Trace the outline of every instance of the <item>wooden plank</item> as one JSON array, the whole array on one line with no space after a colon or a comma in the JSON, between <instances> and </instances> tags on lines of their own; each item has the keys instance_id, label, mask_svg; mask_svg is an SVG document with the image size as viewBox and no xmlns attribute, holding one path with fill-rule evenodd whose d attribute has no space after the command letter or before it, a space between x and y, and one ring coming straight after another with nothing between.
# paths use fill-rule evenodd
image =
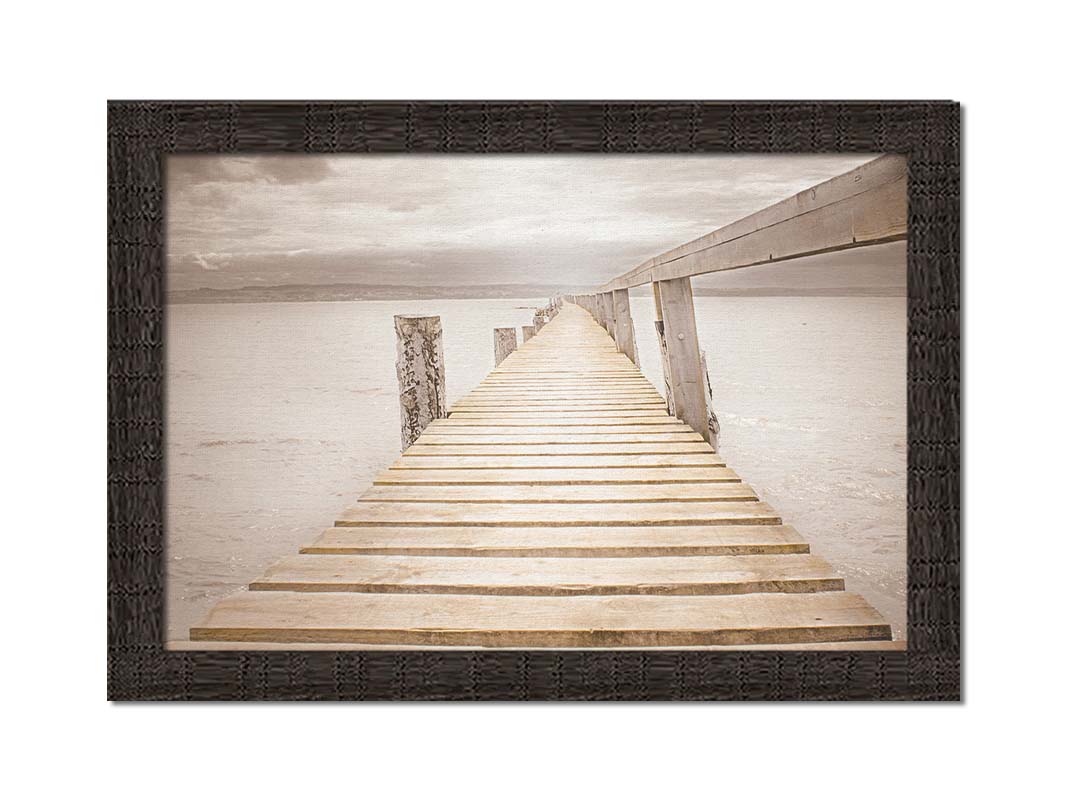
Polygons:
<instances>
[{"instance_id":1,"label":"wooden plank","mask_svg":"<svg viewBox=\"0 0 1067 800\"><path fill-rule=\"evenodd\" d=\"M778 644L711 645L680 647L656 647L657 650L675 652L706 652L743 650L800 651L820 652L827 651L889 651L902 652L907 650L907 642L903 640L857 640L855 641ZM470 650L491 650L500 648L468 645L444 646L385 644L364 644L349 642L331 643L301 642L298 650L305 651L424 651L442 652ZM290 643L167 640L164 649L174 651L290 651L296 648ZM582 648L551 648L560 652L589 650L588 646ZM629 647L617 647L613 650L628 652L640 652L641 648Z\"/></svg>"},{"instance_id":2,"label":"wooden plank","mask_svg":"<svg viewBox=\"0 0 1067 800\"><path fill-rule=\"evenodd\" d=\"M696 452L694 453L625 455L620 454L598 455L454 455L445 460L439 457L426 457L407 453L395 463L395 467L411 470L424 469L439 470L443 468L455 470L487 469L491 470L514 469L585 469L682 467L724 467L724 462L718 455L711 452Z\"/></svg>"},{"instance_id":3,"label":"wooden plank","mask_svg":"<svg viewBox=\"0 0 1067 800\"><path fill-rule=\"evenodd\" d=\"M686 426L670 422L660 422L659 424L575 425L566 426L552 425L514 425L504 426L440 425L428 428L424 435L436 437L479 436L491 437L536 436L557 436L561 434L568 436L580 436L588 434L608 434L612 435L639 434L645 435L666 434L685 434L688 441L692 432Z\"/></svg>"},{"instance_id":4,"label":"wooden plank","mask_svg":"<svg viewBox=\"0 0 1067 800\"><path fill-rule=\"evenodd\" d=\"M228 597L213 608L204 623L191 629L191 639L301 643L305 642L516 647L642 647L767 644L884 639L892 637L888 624L863 598L849 592L825 592L799 595L761 594L723 596L499 597L468 595L347 594L341 593L244 592Z\"/></svg>"},{"instance_id":5,"label":"wooden plank","mask_svg":"<svg viewBox=\"0 0 1067 800\"><path fill-rule=\"evenodd\" d=\"M465 484L461 485L406 484L394 485L374 485L361 495L358 503L344 512L345 516L358 516L361 502L487 504L519 503L528 504L563 503L619 504L669 502L734 502L755 501L759 499L752 487L742 483L676 483L658 482L650 484L552 484L538 486Z\"/></svg>"},{"instance_id":6,"label":"wooden plank","mask_svg":"<svg viewBox=\"0 0 1067 800\"><path fill-rule=\"evenodd\" d=\"M722 483L741 482L734 470L720 467L706 468L684 467L639 468L515 469L413 469L391 468L379 473L373 483L377 485L400 485L413 484L428 485L511 484L533 486L550 485L619 484L698 483Z\"/></svg>"},{"instance_id":7,"label":"wooden plank","mask_svg":"<svg viewBox=\"0 0 1067 800\"><path fill-rule=\"evenodd\" d=\"M565 393L545 392L530 392L521 393L477 394L468 395L459 402L464 406L471 404L479 404L485 406L512 407L539 407L546 402L562 406L583 401L587 404L608 401L625 404L650 405L654 406L663 404L663 397L655 392L646 391L634 392L597 392L584 395L569 396Z\"/></svg>"},{"instance_id":8,"label":"wooden plank","mask_svg":"<svg viewBox=\"0 0 1067 800\"><path fill-rule=\"evenodd\" d=\"M448 418L447 425L443 423L437 427L452 429L473 428L477 429L521 426L527 429L534 428L565 428L594 426L610 428L626 426L646 426L681 425L678 421L662 413L654 413L630 417L612 414L605 416L575 416L567 417L536 415L521 417L513 415L478 415L458 414Z\"/></svg>"},{"instance_id":9,"label":"wooden plank","mask_svg":"<svg viewBox=\"0 0 1067 800\"><path fill-rule=\"evenodd\" d=\"M629 411L666 412L666 405L662 402L652 403L643 401L618 403L610 401L604 402L594 402L586 404L578 402L571 403L538 401L522 404L488 404L484 403L466 404L456 404L450 413L469 413L484 414L509 413L524 411L555 417L555 412L617 412L621 414Z\"/></svg>"},{"instance_id":10,"label":"wooden plank","mask_svg":"<svg viewBox=\"0 0 1067 800\"><path fill-rule=\"evenodd\" d=\"M847 249L903 240L907 233L907 162L905 156L885 155L699 238L654 257L608 283L604 288L612 290L631 287L654 281L687 277Z\"/></svg>"},{"instance_id":11,"label":"wooden plank","mask_svg":"<svg viewBox=\"0 0 1067 800\"><path fill-rule=\"evenodd\" d=\"M526 404L465 404L454 406L452 412L482 413L480 414L509 413L522 409L547 415L554 416L554 412L595 411L616 411L620 413L632 411L666 412L666 406L663 402L655 403L648 403L644 402L615 404L607 403L594 403L586 405L578 403L569 404L563 403L534 402Z\"/></svg>"},{"instance_id":12,"label":"wooden plank","mask_svg":"<svg viewBox=\"0 0 1067 800\"><path fill-rule=\"evenodd\" d=\"M472 435L459 433L446 435L434 433L424 433L416 442L421 446L444 445L525 444L535 445L546 444L621 444L644 443L676 443L701 441L699 435L692 432L666 433L567 433L545 432L524 434L494 434Z\"/></svg>"},{"instance_id":13,"label":"wooden plank","mask_svg":"<svg viewBox=\"0 0 1067 800\"><path fill-rule=\"evenodd\" d=\"M597 388L602 386L651 385L643 375L630 367L613 376L579 375L564 376L561 371L544 372L540 371L534 374L514 376L500 371L494 371L479 385L491 387L536 386L548 385L563 388ZM573 363L575 356L569 363Z\"/></svg>"},{"instance_id":14,"label":"wooden plank","mask_svg":"<svg viewBox=\"0 0 1067 800\"><path fill-rule=\"evenodd\" d=\"M250 584L250 591L342 592L548 596L603 595L717 595L763 593L806 593L844 590L844 582L823 559L809 555L780 555L584 558L489 558L416 556L318 555L301 554L283 559Z\"/></svg>"},{"instance_id":15,"label":"wooden plank","mask_svg":"<svg viewBox=\"0 0 1067 800\"><path fill-rule=\"evenodd\" d=\"M675 418L667 415L660 409L653 409L651 414L641 413L631 417L628 411L600 416L573 415L569 418L558 416L550 411L516 417L505 412L488 410L472 417L469 412L440 420L427 427L427 431L457 431L462 429L532 427L555 429L580 427L597 427L603 429L621 428L644 425L649 433L665 426L692 432L690 428ZM643 412L649 409L637 409Z\"/></svg>"},{"instance_id":16,"label":"wooden plank","mask_svg":"<svg viewBox=\"0 0 1067 800\"><path fill-rule=\"evenodd\" d=\"M571 526L672 525L755 524L781 524L782 520L773 509L761 502L745 501L741 502L548 503L435 503L360 502L335 522L335 526L401 525L406 526L453 526L492 525L522 527L549 525Z\"/></svg>"},{"instance_id":17,"label":"wooden plank","mask_svg":"<svg viewBox=\"0 0 1067 800\"><path fill-rule=\"evenodd\" d=\"M461 456L577 456L603 455L614 456L715 453L703 440L687 442L653 442L594 444L516 444L422 445L417 441L404 455L448 457Z\"/></svg>"},{"instance_id":18,"label":"wooden plank","mask_svg":"<svg viewBox=\"0 0 1067 800\"><path fill-rule=\"evenodd\" d=\"M410 527L398 526L336 527L325 530L314 543L300 549L303 554L415 555L503 557L535 556L584 558L589 557L735 555L809 553L809 547L792 527L781 525L704 525L700 526L534 527Z\"/></svg>"},{"instance_id":19,"label":"wooden plank","mask_svg":"<svg viewBox=\"0 0 1067 800\"><path fill-rule=\"evenodd\" d=\"M526 398L513 400L466 398L459 401L453 408L457 410L490 409L546 409L559 408L564 410L594 408L605 409L618 408L616 409L664 408L663 398L657 397L639 398L614 398L601 396L585 398Z\"/></svg>"},{"instance_id":20,"label":"wooden plank","mask_svg":"<svg viewBox=\"0 0 1067 800\"><path fill-rule=\"evenodd\" d=\"M614 398L649 397L656 399L662 399L658 392L651 387L582 389L556 389L545 387L527 387L513 389L505 388L477 389L467 394L464 399L480 398L485 399L506 399L549 398L558 399L597 398L610 397Z\"/></svg>"}]
</instances>

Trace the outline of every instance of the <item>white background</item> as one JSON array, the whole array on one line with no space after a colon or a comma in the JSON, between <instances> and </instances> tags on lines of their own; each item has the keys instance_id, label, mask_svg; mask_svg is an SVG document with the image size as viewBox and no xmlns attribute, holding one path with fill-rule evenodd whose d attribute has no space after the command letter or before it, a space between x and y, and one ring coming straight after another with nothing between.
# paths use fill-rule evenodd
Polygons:
<instances>
[{"instance_id":1,"label":"white background","mask_svg":"<svg viewBox=\"0 0 1067 800\"><path fill-rule=\"evenodd\" d=\"M1063 152L1052 137L1063 132L1061 27L1047 3L976 4L738 3L726 9L706 3L568 3L393 4L384 12L355 4L216 3L15 5L5 9L3 135L4 151L4 398L3 565L5 785L12 797L90 790L112 796L310 796L331 789L364 796L553 796L738 792L748 796L926 797L939 793L1052 794L1062 745L1062 703L1056 659L1063 649L1064 353ZM965 703L953 705L295 705L106 704L105 700L105 100L110 98L377 98L808 99L951 98L965 103L965 646Z\"/></svg>"}]
</instances>

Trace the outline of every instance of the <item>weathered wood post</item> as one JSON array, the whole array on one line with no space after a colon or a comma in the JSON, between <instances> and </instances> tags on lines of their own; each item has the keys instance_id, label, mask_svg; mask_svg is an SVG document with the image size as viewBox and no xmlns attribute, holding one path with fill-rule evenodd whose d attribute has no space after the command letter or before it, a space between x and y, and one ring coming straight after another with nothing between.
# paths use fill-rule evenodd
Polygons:
<instances>
[{"instance_id":1,"label":"weathered wood post","mask_svg":"<svg viewBox=\"0 0 1067 800\"><path fill-rule=\"evenodd\" d=\"M605 293L598 293L596 296L597 320L600 325L607 330L606 298Z\"/></svg>"},{"instance_id":2,"label":"weathered wood post","mask_svg":"<svg viewBox=\"0 0 1067 800\"><path fill-rule=\"evenodd\" d=\"M707 360L705 351L701 348L700 355L701 372L705 391L705 401L707 410L709 434L707 441L716 452L718 451L720 426L719 422L713 408L712 402L713 392L707 365Z\"/></svg>"},{"instance_id":3,"label":"weathered wood post","mask_svg":"<svg viewBox=\"0 0 1067 800\"><path fill-rule=\"evenodd\" d=\"M523 343L525 343L532 339L536 333L536 329L534 325L522 325L523 339Z\"/></svg>"},{"instance_id":4,"label":"weathered wood post","mask_svg":"<svg viewBox=\"0 0 1067 800\"><path fill-rule=\"evenodd\" d=\"M515 350L517 346L516 328L494 328L494 343L495 365L499 366L503 360Z\"/></svg>"},{"instance_id":5,"label":"weathered wood post","mask_svg":"<svg viewBox=\"0 0 1067 800\"><path fill-rule=\"evenodd\" d=\"M675 413L671 383L670 366L666 345L664 330L663 316L659 284L653 281L653 291L655 314L654 325L657 336L663 370L665 391L664 395L668 414L673 415Z\"/></svg>"},{"instance_id":6,"label":"weathered wood post","mask_svg":"<svg viewBox=\"0 0 1067 800\"><path fill-rule=\"evenodd\" d=\"M710 439L704 383L701 367L692 291L690 279L686 277L658 281L662 313L664 342L669 370L674 409L674 415L688 424L706 440Z\"/></svg>"},{"instance_id":7,"label":"weathered wood post","mask_svg":"<svg viewBox=\"0 0 1067 800\"><path fill-rule=\"evenodd\" d=\"M447 417L445 389L443 330L439 316L411 317L394 315L394 326L397 338L396 370L399 388L402 450L406 450L421 434L432 420Z\"/></svg>"},{"instance_id":8,"label":"weathered wood post","mask_svg":"<svg viewBox=\"0 0 1067 800\"><path fill-rule=\"evenodd\" d=\"M612 292L615 327L615 338L618 349L637 365L638 361L631 314L628 289L619 289Z\"/></svg>"},{"instance_id":9,"label":"weathered wood post","mask_svg":"<svg viewBox=\"0 0 1067 800\"><path fill-rule=\"evenodd\" d=\"M609 335L617 343L614 303L614 294L611 290L602 294L603 299L604 317L604 326Z\"/></svg>"}]
</instances>

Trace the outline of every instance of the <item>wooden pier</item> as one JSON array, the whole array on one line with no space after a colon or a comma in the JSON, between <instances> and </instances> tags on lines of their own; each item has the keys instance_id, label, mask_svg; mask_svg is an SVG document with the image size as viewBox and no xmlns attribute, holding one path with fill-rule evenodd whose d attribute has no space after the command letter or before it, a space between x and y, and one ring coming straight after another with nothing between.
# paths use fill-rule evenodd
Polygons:
<instances>
[{"instance_id":1,"label":"wooden pier","mask_svg":"<svg viewBox=\"0 0 1067 800\"><path fill-rule=\"evenodd\" d=\"M208 647L494 647L519 648L824 646L866 648L892 645L889 624L861 597L845 590L844 581L717 455L704 433L667 412L665 402L636 366L628 300L609 290L610 310L599 300L600 321L572 302L507 357L443 419L432 422L394 464L314 542L274 566L242 592L220 602L190 637ZM681 402L698 395L691 378L674 386Z\"/></svg>"}]
</instances>

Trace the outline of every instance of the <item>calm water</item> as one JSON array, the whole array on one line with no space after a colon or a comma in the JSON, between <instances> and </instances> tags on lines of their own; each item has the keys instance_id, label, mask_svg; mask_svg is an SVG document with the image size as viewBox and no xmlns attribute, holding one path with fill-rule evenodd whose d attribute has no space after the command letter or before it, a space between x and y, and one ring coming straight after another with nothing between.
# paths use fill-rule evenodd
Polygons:
<instances>
[{"instance_id":1,"label":"calm water","mask_svg":"<svg viewBox=\"0 0 1067 800\"><path fill-rule=\"evenodd\" d=\"M458 300L199 305L168 307L168 551L168 636L182 640L216 600L245 586L273 562L315 538L399 453L399 414L394 367L393 314L440 314L444 325L447 398L452 403L476 385L492 367L492 327L527 324L540 299L523 300ZM863 593L890 621L898 638L905 627L906 307L904 298L697 298L699 336L709 358L724 458L846 578L846 588ZM662 391L662 373L652 325L652 299L635 297L633 310L643 371Z\"/></svg>"}]
</instances>

